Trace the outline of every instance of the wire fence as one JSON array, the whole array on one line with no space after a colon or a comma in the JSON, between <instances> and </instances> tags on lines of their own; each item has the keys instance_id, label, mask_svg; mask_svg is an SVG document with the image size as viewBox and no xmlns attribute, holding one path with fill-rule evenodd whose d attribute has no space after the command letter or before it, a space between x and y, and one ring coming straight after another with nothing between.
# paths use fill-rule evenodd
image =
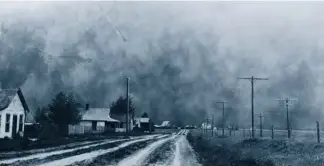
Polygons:
<instances>
[{"instance_id":1,"label":"wire fence","mask_svg":"<svg viewBox=\"0 0 324 166\"><path fill-rule=\"evenodd\" d=\"M314 125L314 129L302 130L291 130L290 133L290 139L288 136L288 130L285 130L273 128L268 129L266 128L261 130L259 129L255 129L254 138L258 139L277 140L291 140L299 142L324 142L324 131L320 131L320 130L319 126ZM218 128L218 129L211 130L213 129L198 129L198 130L203 136L208 138L219 137L232 137L232 139L240 141L240 140L251 139L252 137L252 130L250 129L240 129L234 130L228 129L224 129L224 136L223 134L223 130Z\"/></svg>"}]
</instances>

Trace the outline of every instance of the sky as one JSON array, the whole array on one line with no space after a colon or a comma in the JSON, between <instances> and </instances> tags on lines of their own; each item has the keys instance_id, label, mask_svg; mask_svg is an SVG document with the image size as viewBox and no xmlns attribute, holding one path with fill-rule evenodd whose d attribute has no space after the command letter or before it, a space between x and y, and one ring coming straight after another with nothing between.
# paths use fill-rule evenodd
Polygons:
<instances>
[{"instance_id":1,"label":"sky","mask_svg":"<svg viewBox=\"0 0 324 166\"><path fill-rule=\"evenodd\" d=\"M238 80L237 77L266 77L269 81L256 81L255 86L255 109L257 113L261 112L268 114L266 122L281 125L284 113L277 99L288 97L299 98L292 105L292 110L296 110L296 123L311 125L322 116L323 83L322 51L324 47L324 17L324 2L213 2L209 1L201 2L111 2L0 2L0 21L2 25L0 49L2 71L12 71L18 77L2 77L2 86L14 85L22 87L30 103L35 107L47 104L56 90L61 89L77 92L82 103L90 102L93 107L106 107L120 95L125 95L125 76L131 77L130 89L133 95L139 113L146 111L158 121L183 118L184 123L200 123L206 115L215 115L215 119L220 119L221 107L213 102L219 100L228 100L228 123L238 122L249 126L250 112L250 83L245 80ZM123 42L122 35L126 38L127 42ZM34 46L39 51L33 52ZM276 111L282 113L273 113L268 111Z\"/></svg>"}]
</instances>

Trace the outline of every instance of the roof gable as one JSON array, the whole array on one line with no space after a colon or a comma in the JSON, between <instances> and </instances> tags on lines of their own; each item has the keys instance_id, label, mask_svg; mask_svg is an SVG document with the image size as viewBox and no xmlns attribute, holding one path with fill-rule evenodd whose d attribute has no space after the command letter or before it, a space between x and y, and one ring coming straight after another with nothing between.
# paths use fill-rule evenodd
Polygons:
<instances>
[{"instance_id":1,"label":"roof gable","mask_svg":"<svg viewBox=\"0 0 324 166\"><path fill-rule=\"evenodd\" d=\"M4 110L5 109L9 106L16 95L17 93L20 100L25 111L29 112L29 109L26 102L24 97L20 88L16 89L0 89L0 111Z\"/></svg>"},{"instance_id":2,"label":"roof gable","mask_svg":"<svg viewBox=\"0 0 324 166\"><path fill-rule=\"evenodd\" d=\"M17 93L17 90L13 89L1 89L0 92L0 109L1 111L7 108L10 104L13 99Z\"/></svg>"}]
</instances>

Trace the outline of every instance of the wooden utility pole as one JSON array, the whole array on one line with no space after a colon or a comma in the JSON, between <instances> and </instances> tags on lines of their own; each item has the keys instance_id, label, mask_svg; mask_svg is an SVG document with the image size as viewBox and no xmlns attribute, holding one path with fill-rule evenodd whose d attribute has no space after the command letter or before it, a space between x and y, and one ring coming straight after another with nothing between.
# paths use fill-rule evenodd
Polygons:
<instances>
[{"instance_id":1,"label":"wooden utility pole","mask_svg":"<svg viewBox=\"0 0 324 166\"><path fill-rule=\"evenodd\" d=\"M208 128L209 118L207 116L206 121L206 136L208 136Z\"/></svg>"},{"instance_id":2,"label":"wooden utility pole","mask_svg":"<svg viewBox=\"0 0 324 166\"><path fill-rule=\"evenodd\" d=\"M222 105L222 136L226 135L225 134L225 103L229 103L226 101L218 101L215 103L221 103Z\"/></svg>"},{"instance_id":3,"label":"wooden utility pole","mask_svg":"<svg viewBox=\"0 0 324 166\"><path fill-rule=\"evenodd\" d=\"M211 134L213 138L214 134L214 115L212 115L211 131L213 133Z\"/></svg>"},{"instance_id":4,"label":"wooden utility pole","mask_svg":"<svg viewBox=\"0 0 324 166\"><path fill-rule=\"evenodd\" d=\"M243 128L243 138L245 138L245 128Z\"/></svg>"},{"instance_id":5,"label":"wooden utility pole","mask_svg":"<svg viewBox=\"0 0 324 166\"><path fill-rule=\"evenodd\" d=\"M273 141L274 139L274 126L272 124L271 133L271 137Z\"/></svg>"},{"instance_id":6,"label":"wooden utility pole","mask_svg":"<svg viewBox=\"0 0 324 166\"><path fill-rule=\"evenodd\" d=\"M260 121L260 135L261 139L263 137L262 128L263 130L262 125L262 120L263 116L262 113L260 113L258 114Z\"/></svg>"},{"instance_id":7,"label":"wooden utility pole","mask_svg":"<svg viewBox=\"0 0 324 166\"><path fill-rule=\"evenodd\" d=\"M320 131L319 122L318 121L316 122L317 126L317 142L320 143Z\"/></svg>"},{"instance_id":8,"label":"wooden utility pole","mask_svg":"<svg viewBox=\"0 0 324 166\"><path fill-rule=\"evenodd\" d=\"M254 139L254 82L257 80L268 80L268 78L261 78L253 77L253 76L249 78L237 78L239 79L243 79L250 80L251 84L251 108L252 124L251 122L252 128L252 139Z\"/></svg>"},{"instance_id":9,"label":"wooden utility pole","mask_svg":"<svg viewBox=\"0 0 324 166\"><path fill-rule=\"evenodd\" d=\"M127 104L126 109L127 107L126 112L126 123L125 121L126 129L126 133L128 136L129 132L129 82L130 78L128 76L126 79L126 102L127 102L126 106Z\"/></svg>"},{"instance_id":10,"label":"wooden utility pole","mask_svg":"<svg viewBox=\"0 0 324 166\"><path fill-rule=\"evenodd\" d=\"M283 101L285 102L286 110L286 117L287 127L286 125L287 129L287 135L289 140L291 137L291 128L289 118L289 102L292 101L296 100L298 99L293 99L288 98L284 99L278 99L276 100Z\"/></svg>"}]
</instances>

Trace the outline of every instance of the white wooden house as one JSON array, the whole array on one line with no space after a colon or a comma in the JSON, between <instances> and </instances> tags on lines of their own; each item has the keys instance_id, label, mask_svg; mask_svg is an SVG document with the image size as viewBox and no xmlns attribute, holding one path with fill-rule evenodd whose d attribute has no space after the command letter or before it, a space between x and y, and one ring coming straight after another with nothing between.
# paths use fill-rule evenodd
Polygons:
<instances>
[{"instance_id":1,"label":"white wooden house","mask_svg":"<svg viewBox=\"0 0 324 166\"><path fill-rule=\"evenodd\" d=\"M21 136L25 135L24 134L24 126L26 114L29 110L21 90L20 88L18 89L1 89L0 92L0 138L13 138L17 133Z\"/></svg>"},{"instance_id":2,"label":"white wooden house","mask_svg":"<svg viewBox=\"0 0 324 166\"><path fill-rule=\"evenodd\" d=\"M69 125L69 134L80 134L97 133L101 133L106 131L110 131L115 132L119 125L119 121L110 117L110 109L108 108L89 108L89 107L88 103L85 108L81 111L82 113L82 118L79 124L77 125Z\"/></svg>"}]
</instances>

